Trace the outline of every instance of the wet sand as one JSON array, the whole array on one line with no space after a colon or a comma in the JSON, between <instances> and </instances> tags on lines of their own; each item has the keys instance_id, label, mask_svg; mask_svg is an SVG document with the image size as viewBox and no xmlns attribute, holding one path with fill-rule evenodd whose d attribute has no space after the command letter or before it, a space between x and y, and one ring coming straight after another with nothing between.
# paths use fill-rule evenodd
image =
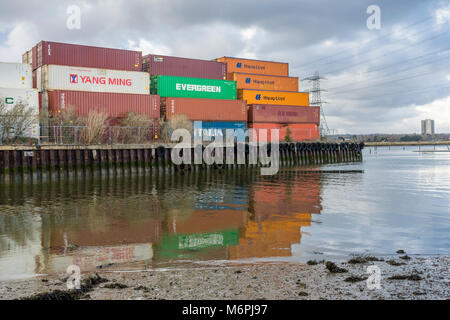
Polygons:
<instances>
[{"instance_id":1,"label":"wet sand","mask_svg":"<svg viewBox=\"0 0 450 320\"><path fill-rule=\"evenodd\" d=\"M337 299L450 299L450 256L413 256L408 260L401 259L399 254L391 257L379 257L384 261L370 261L354 264L347 262L335 262L337 267L347 269L345 273L331 273L322 261L316 265L300 264L273 264L193 267L159 270L124 272L114 272L100 269L96 274L109 281L102 283L97 283L75 298L100 300L133 299L217 299L221 300L238 299ZM68 292L65 281L66 274L50 276L43 276L30 279L0 282L0 299L29 298L37 294L47 293L57 290ZM367 267L372 265L379 266L381 273L381 289L369 289L365 280L368 276ZM86 280L92 273L82 273L82 279ZM387 262L395 261L396 266ZM356 282L348 282L348 277Z\"/></svg>"}]
</instances>

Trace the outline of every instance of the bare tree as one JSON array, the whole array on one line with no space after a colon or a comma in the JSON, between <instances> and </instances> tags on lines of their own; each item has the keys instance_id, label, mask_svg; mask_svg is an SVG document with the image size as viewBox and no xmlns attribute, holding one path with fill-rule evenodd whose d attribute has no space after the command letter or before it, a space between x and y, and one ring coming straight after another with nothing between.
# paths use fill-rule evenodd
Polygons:
<instances>
[{"instance_id":1,"label":"bare tree","mask_svg":"<svg viewBox=\"0 0 450 320\"><path fill-rule=\"evenodd\" d=\"M172 133L177 129L185 129L192 133L193 133L193 121L189 119L187 115L181 114L165 121L164 120L160 120L161 135L161 139L166 142L172 142L171 139Z\"/></svg>"},{"instance_id":2,"label":"bare tree","mask_svg":"<svg viewBox=\"0 0 450 320\"><path fill-rule=\"evenodd\" d=\"M81 123L86 127L81 133L81 141L88 145L101 143L106 131L108 115L102 112L90 111L87 117L81 117Z\"/></svg>"},{"instance_id":3,"label":"bare tree","mask_svg":"<svg viewBox=\"0 0 450 320\"><path fill-rule=\"evenodd\" d=\"M121 138L124 143L147 143L153 141L155 138L155 134L154 130L156 122L155 119L147 115L130 112L120 121L123 127L115 128L116 131L121 131Z\"/></svg>"},{"instance_id":4,"label":"bare tree","mask_svg":"<svg viewBox=\"0 0 450 320\"><path fill-rule=\"evenodd\" d=\"M0 101L0 130L1 138L2 142L8 144L13 142L17 140L22 137L28 137L34 125L36 125L38 121L38 116L32 108L27 105L22 103L18 103L11 107L6 105L4 101Z\"/></svg>"}]
</instances>

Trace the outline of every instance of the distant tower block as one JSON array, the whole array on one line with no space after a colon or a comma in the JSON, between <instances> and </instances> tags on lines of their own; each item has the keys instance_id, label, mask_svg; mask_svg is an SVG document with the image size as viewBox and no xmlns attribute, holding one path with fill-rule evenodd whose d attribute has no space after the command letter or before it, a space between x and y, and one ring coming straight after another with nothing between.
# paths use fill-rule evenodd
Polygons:
<instances>
[{"instance_id":1,"label":"distant tower block","mask_svg":"<svg viewBox=\"0 0 450 320\"><path fill-rule=\"evenodd\" d=\"M434 135L435 133L435 125L434 120L430 119L426 119L421 121L421 131L422 135Z\"/></svg>"},{"instance_id":2,"label":"distant tower block","mask_svg":"<svg viewBox=\"0 0 450 320\"><path fill-rule=\"evenodd\" d=\"M311 94L310 101L310 105L315 106L319 106L321 115L320 128L319 126L321 136L325 136L331 133L327 123L323 107L323 103L324 104L328 102L321 100L321 92L326 90L321 89L320 80L324 80L327 78L320 77L319 73L320 72L316 71L313 76L308 77L301 80L307 81L312 83L312 87L309 91Z\"/></svg>"}]
</instances>

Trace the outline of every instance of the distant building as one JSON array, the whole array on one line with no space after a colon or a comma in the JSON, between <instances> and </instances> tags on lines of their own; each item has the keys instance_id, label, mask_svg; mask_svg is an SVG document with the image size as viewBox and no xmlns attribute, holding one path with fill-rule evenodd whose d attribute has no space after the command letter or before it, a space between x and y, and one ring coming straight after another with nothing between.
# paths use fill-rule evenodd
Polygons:
<instances>
[{"instance_id":1,"label":"distant building","mask_svg":"<svg viewBox=\"0 0 450 320\"><path fill-rule=\"evenodd\" d=\"M434 120L430 119L426 119L421 121L421 129L422 135L434 135L435 133L435 127Z\"/></svg>"}]
</instances>

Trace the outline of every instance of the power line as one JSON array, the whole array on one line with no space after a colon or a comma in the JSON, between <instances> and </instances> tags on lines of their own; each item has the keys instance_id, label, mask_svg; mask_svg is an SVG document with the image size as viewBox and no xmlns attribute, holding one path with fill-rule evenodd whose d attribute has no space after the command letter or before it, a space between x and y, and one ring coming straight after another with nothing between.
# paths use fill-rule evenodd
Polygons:
<instances>
[{"instance_id":1,"label":"power line","mask_svg":"<svg viewBox=\"0 0 450 320\"><path fill-rule=\"evenodd\" d=\"M388 93L388 94L383 93L381 97L380 95L374 96L370 96L368 97L364 96L364 100L375 99L380 99L387 96L394 96L401 95L409 93L413 93L424 92L433 90L437 90L450 88L450 86L445 86L439 87L431 86L433 87L419 88L408 91L392 93ZM356 100L354 99L349 98L345 100Z\"/></svg>"},{"instance_id":2,"label":"power line","mask_svg":"<svg viewBox=\"0 0 450 320\"><path fill-rule=\"evenodd\" d=\"M436 59L432 61L425 61L425 63L421 63L412 67L408 66L405 68L398 70L395 71L396 76L397 75L405 71L410 71L418 67L429 65L432 65L439 62L450 58L450 55L447 56L439 58L441 59ZM348 87L349 85L353 85L351 84L345 84L347 85L343 85L336 87L331 88L328 90L335 90ZM385 78L389 79L391 77L389 76L384 76L386 77L381 77L381 79ZM371 72L369 72L362 72L358 74L367 74ZM380 80L380 78L379 78L376 80Z\"/></svg>"},{"instance_id":3,"label":"power line","mask_svg":"<svg viewBox=\"0 0 450 320\"><path fill-rule=\"evenodd\" d=\"M306 63L309 65L315 63L316 61L320 61L334 56L339 55L343 53L348 53L348 48L337 53L321 58L313 60L309 62ZM415 22L411 24L401 28L402 29L409 28L415 25L418 25L435 17L431 16ZM393 34L395 32L391 32L389 33L384 35L380 35L380 36L370 41L377 41L386 37ZM361 45L357 46L359 47L363 46Z\"/></svg>"},{"instance_id":4,"label":"power line","mask_svg":"<svg viewBox=\"0 0 450 320\"><path fill-rule=\"evenodd\" d=\"M339 61L350 59L354 57L355 56L354 54L350 55L350 56L334 60L319 64L319 66L323 66L338 62ZM385 48L383 47L377 47L379 48L371 49L369 48L363 51L358 53L358 57L359 56L363 55L367 53L372 53L376 51ZM416 35L425 32L430 32L430 29L428 28L413 34ZM442 35L444 34L448 34L448 32L443 32ZM314 69L317 69L317 66L314 66ZM395 43L394 45L398 44L399 43ZM359 46L362 47L362 45Z\"/></svg>"},{"instance_id":5,"label":"power line","mask_svg":"<svg viewBox=\"0 0 450 320\"><path fill-rule=\"evenodd\" d=\"M429 53L419 56L413 58L405 59L402 60L402 64L403 64L408 61L412 61L418 59L437 53L443 53L449 51L450 51L450 47L448 47L441 50L434 51L430 53ZM396 66L400 65L398 63L394 63L384 67L372 70L369 70L361 73L365 74L379 71L390 67L391 66Z\"/></svg>"},{"instance_id":6,"label":"power line","mask_svg":"<svg viewBox=\"0 0 450 320\"><path fill-rule=\"evenodd\" d=\"M335 73L337 73L341 71L350 69L354 67L365 63L374 61L386 56L394 53L397 52L405 50L405 48L403 47L398 49L390 51L374 58L371 58L367 60L363 60L357 63L354 63L349 66L343 68L339 68L331 71L329 71L325 74L329 75ZM408 48L414 47L424 43L435 39L445 35L448 35L448 32L443 32L431 38L426 39L416 43L410 45Z\"/></svg>"},{"instance_id":7,"label":"power line","mask_svg":"<svg viewBox=\"0 0 450 320\"><path fill-rule=\"evenodd\" d=\"M370 88L382 86L388 83L398 82L399 81L408 80L426 75L434 73L435 75L436 71L437 70L435 70L425 73L417 74L413 76L397 79L392 80L388 81L384 81L383 83L372 85L364 87L351 89L352 90L340 91L334 94L336 95L356 91Z\"/></svg>"}]
</instances>

